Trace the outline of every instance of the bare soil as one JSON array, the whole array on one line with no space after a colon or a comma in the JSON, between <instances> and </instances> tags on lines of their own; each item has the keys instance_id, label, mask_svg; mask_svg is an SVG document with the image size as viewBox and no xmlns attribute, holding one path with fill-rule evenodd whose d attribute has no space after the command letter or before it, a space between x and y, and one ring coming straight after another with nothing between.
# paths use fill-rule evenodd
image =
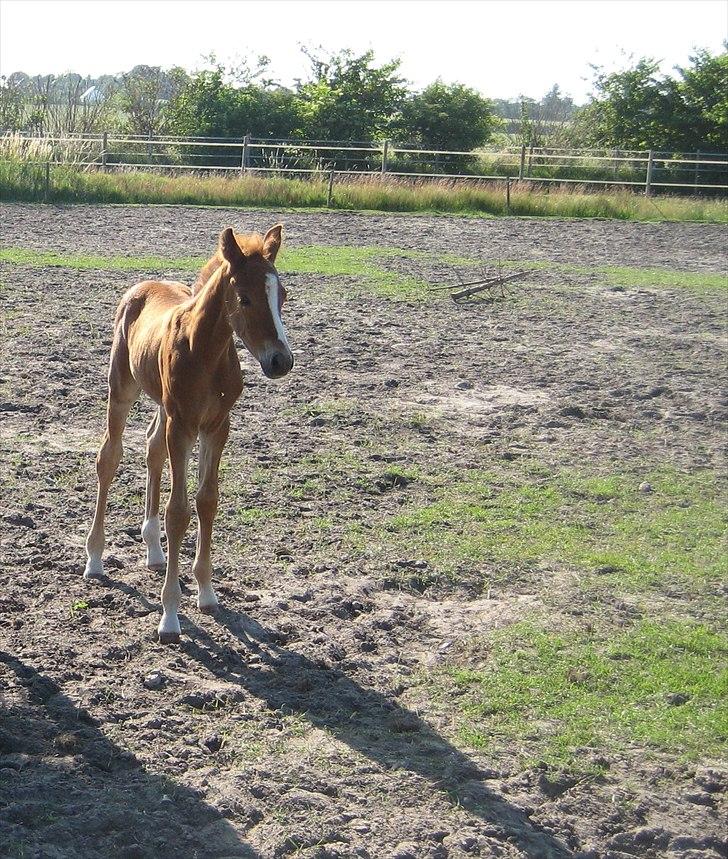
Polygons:
<instances>
[{"instance_id":1,"label":"bare soil","mask_svg":"<svg viewBox=\"0 0 728 859\"><path fill-rule=\"evenodd\" d=\"M725 468L726 299L714 292L606 287L598 277L541 272L501 302L397 301L362 292L354 279L290 274L286 322L296 354L296 370L282 382L267 382L247 352L239 351L248 379L226 451L214 556L222 611L213 619L197 612L187 572L180 646L162 647L155 640L162 577L144 570L140 532L144 489L143 436L151 405L143 401L132 412L107 521L106 579L83 581L84 542L95 494L94 457L103 426L105 376L114 308L123 290L143 276L190 277L180 272L92 272L2 265L0 400L0 855L57 859L68 857L538 857L714 859L726 855L725 813L728 770L718 761L691 763L643 749L599 753L603 778L573 778L544 766L519 767L517 747L493 755L471 749L457 736L455 710L423 699L416 679L441 663L443 654L549 603L559 612L558 581L525 575L484 594L472 575L487 577L493 565L423 588L420 559L352 549L350 529L429 498L427 483L398 479L395 465L453 475L527 455L549 464L638 471L666 462L685 469ZM241 212L199 208L6 205L2 209L2 240L8 246L110 255L206 255L222 226L262 230L283 219L289 245L378 245L468 256L725 272L725 229L706 225ZM445 262L389 258L381 263L438 284L453 278ZM184 547L188 565L195 549L192 527Z\"/></svg>"}]
</instances>

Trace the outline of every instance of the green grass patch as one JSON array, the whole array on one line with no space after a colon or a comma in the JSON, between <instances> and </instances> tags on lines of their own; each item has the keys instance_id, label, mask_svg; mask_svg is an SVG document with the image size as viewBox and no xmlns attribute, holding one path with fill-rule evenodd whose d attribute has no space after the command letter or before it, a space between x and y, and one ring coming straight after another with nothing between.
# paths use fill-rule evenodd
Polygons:
<instances>
[{"instance_id":1,"label":"green grass patch","mask_svg":"<svg viewBox=\"0 0 728 859\"><path fill-rule=\"evenodd\" d=\"M278 269L283 273L316 274L332 277L345 276L358 278L356 289L348 288L349 292L363 290L398 299L418 299L427 296L427 284L421 280L389 271L376 263L378 259L396 257L413 258L427 254L398 248L321 246L286 248L279 261ZM197 272L207 261L207 257L184 257L168 258L156 256L103 256L76 254L66 254L12 247L0 248L0 262L36 267L61 267L79 270L132 271L150 272L150 276L168 271Z\"/></svg>"},{"instance_id":2,"label":"green grass patch","mask_svg":"<svg viewBox=\"0 0 728 859\"><path fill-rule=\"evenodd\" d=\"M637 744L690 759L708 758L725 752L728 739L728 637L701 625L672 620L659 622L643 621L627 630L601 636L584 632L554 633L535 624L523 623L495 632L484 646L487 650L487 667L476 670L451 665L434 679L440 698L448 689L456 688L461 737L472 746L487 748L515 739L528 758L540 758L556 765L582 768L587 762L582 751L607 747L612 751Z\"/></svg>"},{"instance_id":3,"label":"green grass patch","mask_svg":"<svg viewBox=\"0 0 728 859\"><path fill-rule=\"evenodd\" d=\"M679 288L686 288L696 290L728 290L728 274L704 272L685 272L673 271L650 268L600 267L595 272L605 274L607 284L615 286L670 289Z\"/></svg>"},{"instance_id":4,"label":"green grass patch","mask_svg":"<svg viewBox=\"0 0 728 859\"><path fill-rule=\"evenodd\" d=\"M727 497L710 471L688 475L666 470L639 477L624 475L597 477L572 473L543 473L543 469L500 475L473 472L467 479L443 485L434 503L409 509L351 538L376 543L382 553L399 557L406 553L417 555L444 572L452 573L464 565L552 565L572 570L586 585L634 592L651 588L669 580L687 582L692 586L720 581L728 572L726 557ZM640 480L649 480L654 490L650 493L639 492Z\"/></svg>"},{"instance_id":5,"label":"green grass patch","mask_svg":"<svg viewBox=\"0 0 728 859\"><path fill-rule=\"evenodd\" d=\"M509 272L514 269L539 271L544 270L593 276L602 275L605 285L632 288L686 289L699 290L728 290L728 273L712 272L690 272L665 269L616 266L598 266L592 267L547 261L492 260L484 261L473 258L460 257L451 259L453 264L468 267L482 266L485 261L495 271L500 266Z\"/></svg>"},{"instance_id":6,"label":"green grass patch","mask_svg":"<svg viewBox=\"0 0 728 859\"><path fill-rule=\"evenodd\" d=\"M387 297L409 299L424 298L427 294L427 284L419 279L389 271L378 264L378 260L389 258L404 258L408 259L434 257L424 252L396 248L369 246L310 246L295 248L286 248L280 259L279 268L281 272L294 272L300 274L318 274L330 276L346 276L358 278L361 287Z\"/></svg>"},{"instance_id":7,"label":"green grass patch","mask_svg":"<svg viewBox=\"0 0 728 859\"><path fill-rule=\"evenodd\" d=\"M398 248L335 246L306 246L286 248L279 261L279 270L300 273L312 273L333 276L347 276L368 275L378 268L373 264L377 258L394 257L414 258L427 257L426 253ZM209 257L111 256L68 254L13 247L0 248L0 261L17 265L63 267L84 270L90 269L111 270L163 269L172 268L196 272L208 261Z\"/></svg>"},{"instance_id":8,"label":"green grass patch","mask_svg":"<svg viewBox=\"0 0 728 859\"><path fill-rule=\"evenodd\" d=\"M327 399L317 399L300 406L295 407L287 410L289 414L302 414L307 417L316 417L323 416L335 418L340 417L346 417L358 413L358 404L354 399L343 397Z\"/></svg>"},{"instance_id":9,"label":"green grass patch","mask_svg":"<svg viewBox=\"0 0 728 859\"><path fill-rule=\"evenodd\" d=\"M230 521L233 526L250 526L255 525L263 521L276 518L278 514L277 510L266 507L254 506L247 506L247 507L236 509L229 516Z\"/></svg>"},{"instance_id":10,"label":"green grass patch","mask_svg":"<svg viewBox=\"0 0 728 859\"><path fill-rule=\"evenodd\" d=\"M332 277L342 276L358 278L358 288L396 299L418 299L444 297L446 293L430 293L426 281L387 270L379 262L388 259L429 259L438 264L447 263L464 267L482 265L484 261L451 254L442 255L393 247L361 246L306 246L286 248L280 258L278 268L283 273L314 274ZM728 290L728 274L706 272L686 272L660 269L600 266L589 267L543 261L486 260L493 268L562 271L566 273L603 276L605 285L644 288L711 290ZM0 248L0 262L36 267L61 267L79 270L142 271L151 274L173 271L196 273L207 261L208 257L110 256L67 254L13 247Z\"/></svg>"},{"instance_id":11,"label":"green grass patch","mask_svg":"<svg viewBox=\"0 0 728 859\"><path fill-rule=\"evenodd\" d=\"M35 267L60 267L81 270L126 271L148 271L153 273L172 269L177 270L195 272L202 268L209 258L193 257L168 258L157 256L130 257L126 256L103 256L79 254L66 254L20 248L0 248L0 262Z\"/></svg>"}]
</instances>

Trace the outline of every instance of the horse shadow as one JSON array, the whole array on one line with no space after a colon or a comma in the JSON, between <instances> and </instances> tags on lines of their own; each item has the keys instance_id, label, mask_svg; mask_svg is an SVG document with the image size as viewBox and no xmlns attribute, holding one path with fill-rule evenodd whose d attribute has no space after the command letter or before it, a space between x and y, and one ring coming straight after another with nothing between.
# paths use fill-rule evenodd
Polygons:
<instances>
[{"instance_id":1,"label":"horse shadow","mask_svg":"<svg viewBox=\"0 0 728 859\"><path fill-rule=\"evenodd\" d=\"M73 703L52 679L0 649L0 749L0 856L14 857L39 856L48 859L112 856L116 859L199 859L221 856L259 858L258 854L219 813L193 792L165 776L148 772L135 756L111 742L87 711Z\"/></svg>"},{"instance_id":2,"label":"horse shadow","mask_svg":"<svg viewBox=\"0 0 728 859\"><path fill-rule=\"evenodd\" d=\"M494 774L484 771L464 753L440 736L421 718L381 693L361 686L341 670L319 663L277 644L273 635L247 614L220 608L215 619L249 650L256 654L258 665L250 665L237 648L219 644L210 634L186 618L185 636L180 646L182 650L215 676L228 683L235 683L274 710L301 714L313 725L325 730L348 746L386 769L404 769L421 777L479 820L482 834L518 846L526 855L535 859L560 859L573 856L572 850L560 840L531 821L525 812L505 800L483 783Z\"/></svg>"}]
</instances>

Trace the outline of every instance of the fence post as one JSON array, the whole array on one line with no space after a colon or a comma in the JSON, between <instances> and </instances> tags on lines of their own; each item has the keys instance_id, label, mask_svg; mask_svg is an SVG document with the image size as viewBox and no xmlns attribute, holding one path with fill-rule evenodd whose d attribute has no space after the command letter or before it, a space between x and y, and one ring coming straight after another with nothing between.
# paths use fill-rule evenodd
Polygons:
<instances>
[{"instance_id":1,"label":"fence post","mask_svg":"<svg viewBox=\"0 0 728 859\"><path fill-rule=\"evenodd\" d=\"M699 167L700 151L696 151L695 156L696 161L695 165L694 176L694 186L696 190L699 185Z\"/></svg>"},{"instance_id":2,"label":"fence post","mask_svg":"<svg viewBox=\"0 0 728 859\"><path fill-rule=\"evenodd\" d=\"M107 159L108 137L108 133L105 131L102 138L102 151L101 155L102 163L102 168L105 173L107 169Z\"/></svg>"},{"instance_id":3,"label":"fence post","mask_svg":"<svg viewBox=\"0 0 728 859\"><path fill-rule=\"evenodd\" d=\"M331 169L329 177L328 189L327 198L327 208L331 208L333 190L334 178L334 171Z\"/></svg>"},{"instance_id":4,"label":"fence post","mask_svg":"<svg viewBox=\"0 0 728 859\"><path fill-rule=\"evenodd\" d=\"M50 181L50 162L46 160L45 167L44 190L44 202L48 201Z\"/></svg>"},{"instance_id":5,"label":"fence post","mask_svg":"<svg viewBox=\"0 0 728 859\"><path fill-rule=\"evenodd\" d=\"M381 172L383 174L387 173L388 150L389 144L389 140L384 140L383 145Z\"/></svg>"},{"instance_id":6,"label":"fence post","mask_svg":"<svg viewBox=\"0 0 728 859\"><path fill-rule=\"evenodd\" d=\"M524 176L526 147L524 143L521 148L520 160L519 175L519 180L523 180Z\"/></svg>"},{"instance_id":7,"label":"fence post","mask_svg":"<svg viewBox=\"0 0 728 859\"><path fill-rule=\"evenodd\" d=\"M530 177L531 175L532 168L533 144L531 143L529 147L528 164L527 169L527 173L526 175Z\"/></svg>"},{"instance_id":8,"label":"fence post","mask_svg":"<svg viewBox=\"0 0 728 859\"><path fill-rule=\"evenodd\" d=\"M149 140L147 149L149 162L151 164L153 156L153 143L152 145L153 134L151 129L148 134L148 140Z\"/></svg>"},{"instance_id":9,"label":"fence post","mask_svg":"<svg viewBox=\"0 0 728 859\"><path fill-rule=\"evenodd\" d=\"M510 214L510 204L511 178L509 175L506 179L506 209L508 214Z\"/></svg>"},{"instance_id":10,"label":"fence post","mask_svg":"<svg viewBox=\"0 0 728 859\"><path fill-rule=\"evenodd\" d=\"M645 189L645 196L650 196L654 165L654 149L649 149L646 178Z\"/></svg>"},{"instance_id":11,"label":"fence post","mask_svg":"<svg viewBox=\"0 0 728 859\"><path fill-rule=\"evenodd\" d=\"M247 171L248 167L249 144L250 140L250 135L246 134L243 139L243 146L241 158L241 164L240 169L241 175Z\"/></svg>"}]
</instances>

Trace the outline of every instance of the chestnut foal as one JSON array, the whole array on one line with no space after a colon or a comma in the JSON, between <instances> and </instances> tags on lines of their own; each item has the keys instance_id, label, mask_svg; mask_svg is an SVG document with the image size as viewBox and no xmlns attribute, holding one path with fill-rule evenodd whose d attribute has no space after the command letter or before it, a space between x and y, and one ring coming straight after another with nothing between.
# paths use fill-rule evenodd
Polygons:
<instances>
[{"instance_id":1,"label":"chestnut foal","mask_svg":"<svg viewBox=\"0 0 728 859\"><path fill-rule=\"evenodd\" d=\"M196 497L198 528L196 553L192 569L198 584L198 609L212 613L219 602L211 585L211 535L218 502L218 467L229 432L229 413L243 389L243 378L232 335L237 334L270 379L282 377L292 369L294 361L280 315L285 295L274 264L281 242L281 224L270 229L264 237L235 235L230 227L221 233L217 252L204 267L192 288L176 282L146 280L129 289L118 306L110 361L107 427L97 459L98 491L94 520L86 542L87 560L84 577L94 577L103 574L104 521L108 492L122 455L122 433L131 407L143 389L159 407L147 430L147 472L145 516L141 534L147 546L147 566L153 570L167 569L161 596L163 612L158 630L161 643L179 642L180 628L177 614L182 593L178 582L180 546L192 515L187 494L187 465L194 442L199 436L199 485ZM164 512L168 554L166 561L160 540L159 508L161 472L167 455L170 463L171 494Z\"/></svg>"}]
</instances>

